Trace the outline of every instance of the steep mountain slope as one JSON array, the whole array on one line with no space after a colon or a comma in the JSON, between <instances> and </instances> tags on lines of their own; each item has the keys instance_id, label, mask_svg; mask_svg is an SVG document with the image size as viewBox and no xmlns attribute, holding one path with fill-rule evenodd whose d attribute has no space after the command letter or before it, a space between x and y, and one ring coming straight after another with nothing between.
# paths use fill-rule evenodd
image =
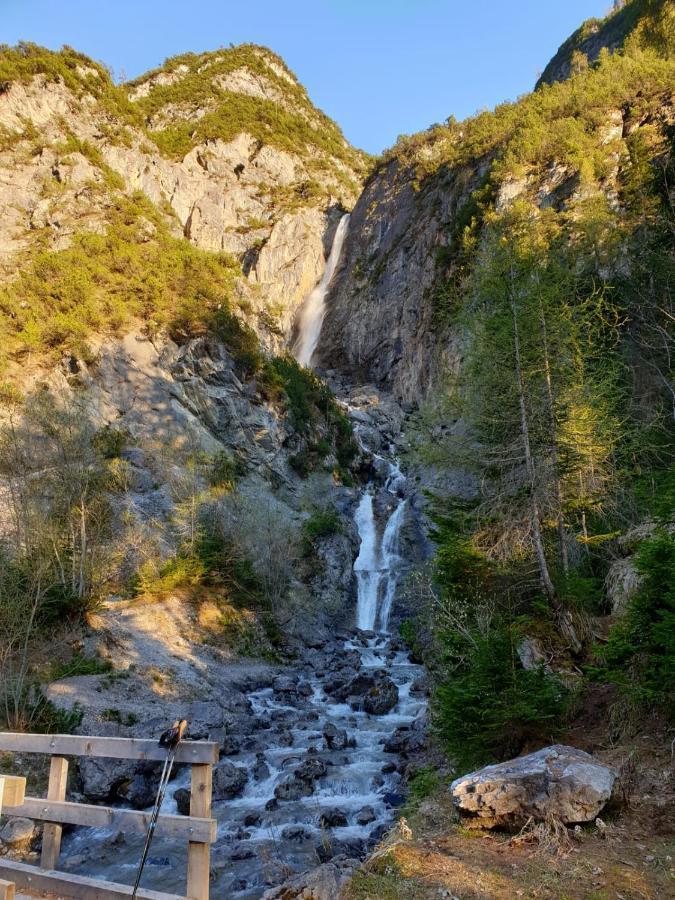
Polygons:
<instances>
[{"instance_id":1,"label":"steep mountain slope","mask_svg":"<svg viewBox=\"0 0 675 900\"><path fill-rule=\"evenodd\" d=\"M389 388L407 402L421 402L435 375L446 363L457 364L461 355L458 344L463 328L456 322L487 220L506 211L518 198L529 203L534 211L554 210L564 229L591 207L602 208L607 228L617 225L629 235L633 220L622 191L639 145L655 166L666 165L672 144L673 100L672 36L669 50L653 44L644 26L633 38L625 55L603 56L596 67L577 74L571 81L546 86L517 102L507 104L463 122L453 122L401 140L379 163L354 209L346 247L346 263L333 284L322 352L323 365L353 369ZM600 269L603 280L612 280L623 265L620 253L613 247Z\"/></svg>"},{"instance_id":2,"label":"steep mountain slope","mask_svg":"<svg viewBox=\"0 0 675 900\"><path fill-rule=\"evenodd\" d=\"M1 270L9 277L35 259L36 251L63 251L81 233L105 233L116 226L116 211L123 207L127 226L132 218L152 241L143 220L149 216L155 229L186 239L198 249L232 254L242 266L244 278L238 280L239 312L270 347L281 348L287 340L298 304L319 278L337 218L355 199L366 158L347 144L335 124L312 106L305 92L281 61L266 49L250 46L177 58L129 86L114 85L105 68L67 48L56 54L28 44L0 51L0 215L4 224L0 248ZM155 207L151 213L134 206L133 193L139 190Z\"/></svg>"}]
</instances>

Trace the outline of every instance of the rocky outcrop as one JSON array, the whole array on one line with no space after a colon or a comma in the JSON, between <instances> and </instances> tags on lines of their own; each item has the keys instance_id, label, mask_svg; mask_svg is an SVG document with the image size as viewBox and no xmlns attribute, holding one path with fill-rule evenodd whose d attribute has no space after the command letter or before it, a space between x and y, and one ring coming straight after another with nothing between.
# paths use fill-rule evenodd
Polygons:
<instances>
[{"instance_id":1,"label":"rocky outcrop","mask_svg":"<svg viewBox=\"0 0 675 900\"><path fill-rule=\"evenodd\" d=\"M349 230L343 252L343 262L334 279L327 302L328 307L319 359L322 366L337 369L391 391L404 402L417 403L426 394L439 363L456 365L461 355L461 343L457 337L441 348L434 333L433 307L428 298L437 278L436 254L454 217L484 174L483 170L442 172L420 191L416 189L414 172L395 159L380 169L371 177L351 214Z\"/></svg>"},{"instance_id":2,"label":"rocky outcrop","mask_svg":"<svg viewBox=\"0 0 675 900\"><path fill-rule=\"evenodd\" d=\"M286 881L280 886L264 892L262 900L337 900L351 880L358 865L358 860L343 857L335 859L312 870L292 877Z\"/></svg>"},{"instance_id":3,"label":"rocky outcrop","mask_svg":"<svg viewBox=\"0 0 675 900\"><path fill-rule=\"evenodd\" d=\"M522 826L530 819L537 821L556 820L567 824L594 821L611 796L617 773L587 753L569 746L553 745L531 754L503 763L488 766L452 781L450 789L455 806L470 824L484 828Z\"/></svg>"},{"instance_id":4,"label":"rocky outcrop","mask_svg":"<svg viewBox=\"0 0 675 900\"><path fill-rule=\"evenodd\" d=\"M247 95L253 103L278 103L305 117L319 144L284 149L272 134L269 142L243 129L228 139L205 136L178 157L163 153L147 137L136 117L121 104L115 114L99 97L116 92L103 69L92 64L91 74L72 84L42 74L6 82L0 95L0 133L7 136L0 145L0 275L12 276L24 252L29 251L38 235L42 246L63 250L78 231L103 231L117 195L141 191L164 213L168 227L202 249L233 254L242 262L246 278L241 282L242 314L270 349L281 350L289 338L297 308L320 278L335 227L344 207L350 207L357 197L361 156L344 142L346 157L342 159L321 149L321 132L340 133L334 124L313 107L306 94L277 57L262 48L248 48L252 66L229 67L227 56L238 51L222 51L222 56L204 54L203 66L214 68L214 81L196 84L194 104L166 106L148 122L155 130L197 120L231 94ZM188 66L181 64L139 80L130 89L131 98L140 109L153 101L154 90L166 90L190 74Z\"/></svg>"}]
</instances>

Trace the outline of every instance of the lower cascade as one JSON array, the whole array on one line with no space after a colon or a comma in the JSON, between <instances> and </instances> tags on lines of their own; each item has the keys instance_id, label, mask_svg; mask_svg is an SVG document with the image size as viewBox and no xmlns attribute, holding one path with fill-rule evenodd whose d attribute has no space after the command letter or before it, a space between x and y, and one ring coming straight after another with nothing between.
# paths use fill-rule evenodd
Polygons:
<instances>
[{"instance_id":1,"label":"lower cascade","mask_svg":"<svg viewBox=\"0 0 675 900\"><path fill-rule=\"evenodd\" d=\"M390 613L400 574L399 540L401 527L404 520L406 505L406 499L396 497L394 509L387 521L382 534L379 538L373 507L373 494L368 490L363 494L355 515L355 520L361 542L359 554L354 564L354 569L357 579L357 625L359 629L367 631L378 629L387 633Z\"/></svg>"},{"instance_id":2,"label":"lower cascade","mask_svg":"<svg viewBox=\"0 0 675 900\"><path fill-rule=\"evenodd\" d=\"M402 761L423 737L416 724L427 704L421 684L423 668L411 663L401 639L384 633L346 632L307 651L299 665L276 677L271 685L249 693L249 708L238 724L228 729L224 744L226 755L215 768L213 814L218 820L217 842L212 846L211 897L256 900L292 872L310 869L339 854L361 859L380 839L403 801ZM64 839L64 863L69 871L90 871L95 860L97 876L120 881L132 881L142 846L142 838L112 829L79 829ZM160 890L184 877L186 854L174 841L156 836L142 882L146 888ZM181 795L189 790L190 772L184 771L173 781L161 812L177 814ZM369 712L366 695L376 685L384 700L383 712ZM380 600L387 603L387 577L382 570Z\"/></svg>"}]
</instances>

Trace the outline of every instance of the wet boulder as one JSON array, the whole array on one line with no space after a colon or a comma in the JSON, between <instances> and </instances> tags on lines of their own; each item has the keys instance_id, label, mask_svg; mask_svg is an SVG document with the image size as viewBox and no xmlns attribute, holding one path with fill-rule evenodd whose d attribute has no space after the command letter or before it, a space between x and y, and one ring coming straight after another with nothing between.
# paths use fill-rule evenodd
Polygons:
<instances>
[{"instance_id":1,"label":"wet boulder","mask_svg":"<svg viewBox=\"0 0 675 900\"><path fill-rule=\"evenodd\" d=\"M328 770L325 762L317 757L309 757L295 770L294 777L304 780L314 780L324 776Z\"/></svg>"},{"instance_id":2,"label":"wet boulder","mask_svg":"<svg viewBox=\"0 0 675 900\"><path fill-rule=\"evenodd\" d=\"M348 822L347 816L342 810L336 809L323 810L320 816L320 825L325 828L342 827L347 826Z\"/></svg>"},{"instance_id":3,"label":"wet boulder","mask_svg":"<svg viewBox=\"0 0 675 900\"><path fill-rule=\"evenodd\" d=\"M556 819L567 824L591 821L595 819L611 796L617 774L615 770L603 764L591 755L570 746L553 745L531 754L502 763L487 766L452 781L450 789L455 806L464 817L478 827L521 827L530 819L537 821Z\"/></svg>"},{"instance_id":4,"label":"wet boulder","mask_svg":"<svg viewBox=\"0 0 675 900\"><path fill-rule=\"evenodd\" d=\"M310 836L308 831L301 825L289 825L284 828L281 833L281 837L286 840L298 843L302 842Z\"/></svg>"},{"instance_id":5,"label":"wet boulder","mask_svg":"<svg viewBox=\"0 0 675 900\"><path fill-rule=\"evenodd\" d=\"M220 754L224 756L229 756L238 754L241 749L241 743L239 739L233 735L225 735L221 745Z\"/></svg>"},{"instance_id":6,"label":"wet boulder","mask_svg":"<svg viewBox=\"0 0 675 900\"><path fill-rule=\"evenodd\" d=\"M263 781L270 777L270 770L265 760L264 754L261 751L256 754L256 761L252 770L254 781Z\"/></svg>"},{"instance_id":7,"label":"wet boulder","mask_svg":"<svg viewBox=\"0 0 675 900\"><path fill-rule=\"evenodd\" d=\"M310 780L297 778L293 775L285 779L275 786L274 792L276 800L287 801L294 801L311 796L314 792L314 781Z\"/></svg>"},{"instance_id":8,"label":"wet boulder","mask_svg":"<svg viewBox=\"0 0 675 900\"><path fill-rule=\"evenodd\" d=\"M174 792L173 796L177 806L178 813L187 816L190 814L190 803L191 793L189 789L184 788L180 788Z\"/></svg>"},{"instance_id":9,"label":"wet boulder","mask_svg":"<svg viewBox=\"0 0 675 900\"><path fill-rule=\"evenodd\" d=\"M366 805L359 810L356 815L356 824L363 826L368 825L376 820L376 816L372 806Z\"/></svg>"},{"instance_id":10,"label":"wet boulder","mask_svg":"<svg viewBox=\"0 0 675 900\"><path fill-rule=\"evenodd\" d=\"M143 763L137 767L134 776L130 779L126 779L116 784L114 790L114 794L117 799L122 799L136 809L144 809L153 805L156 799L161 773L161 763Z\"/></svg>"},{"instance_id":11,"label":"wet boulder","mask_svg":"<svg viewBox=\"0 0 675 900\"><path fill-rule=\"evenodd\" d=\"M326 749L341 751L345 749L349 746L349 738L346 729L338 729L336 725L332 723L327 723L323 730L323 736Z\"/></svg>"},{"instance_id":12,"label":"wet boulder","mask_svg":"<svg viewBox=\"0 0 675 900\"><path fill-rule=\"evenodd\" d=\"M388 677L380 678L365 694L361 703L364 711L372 715L383 715L389 712L395 707L398 702L399 696L398 688L394 682Z\"/></svg>"},{"instance_id":13,"label":"wet boulder","mask_svg":"<svg viewBox=\"0 0 675 900\"><path fill-rule=\"evenodd\" d=\"M221 762L213 769L213 799L218 800L231 799L242 793L248 781L248 774L245 769L235 766L228 762Z\"/></svg>"}]
</instances>

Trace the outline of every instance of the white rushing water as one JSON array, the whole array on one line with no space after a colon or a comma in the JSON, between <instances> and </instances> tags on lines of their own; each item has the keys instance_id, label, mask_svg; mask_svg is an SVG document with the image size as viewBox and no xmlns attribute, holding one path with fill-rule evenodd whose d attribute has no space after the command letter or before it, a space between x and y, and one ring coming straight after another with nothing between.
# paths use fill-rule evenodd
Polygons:
<instances>
[{"instance_id":1,"label":"white rushing water","mask_svg":"<svg viewBox=\"0 0 675 900\"><path fill-rule=\"evenodd\" d=\"M390 474L384 488L397 499L380 538L373 508L373 495L369 489L364 492L354 517L361 543L359 554L353 566L357 579L357 627L362 630L387 632L390 613L399 579L401 560L399 553L400 531L405 518L406 500L397 495L406 480L396 464L391 464Z\"/></svg>"},{"instance_id":2,"label":"white rushing water","mask_svg":"<svg viewBox=\"0 0 675 900\"><path fill-rule=\"evenodd\" d=\"M310 366L318 344L326 311L325 302L326 295L332 279L339 262L343 244L347 233L349 218L348 214L343 216L337 227L330 253L323 275L319 283L304 301L300 311L297 338L292 348L292 353L301 365Z\"/></svg>"}]
</instances>

